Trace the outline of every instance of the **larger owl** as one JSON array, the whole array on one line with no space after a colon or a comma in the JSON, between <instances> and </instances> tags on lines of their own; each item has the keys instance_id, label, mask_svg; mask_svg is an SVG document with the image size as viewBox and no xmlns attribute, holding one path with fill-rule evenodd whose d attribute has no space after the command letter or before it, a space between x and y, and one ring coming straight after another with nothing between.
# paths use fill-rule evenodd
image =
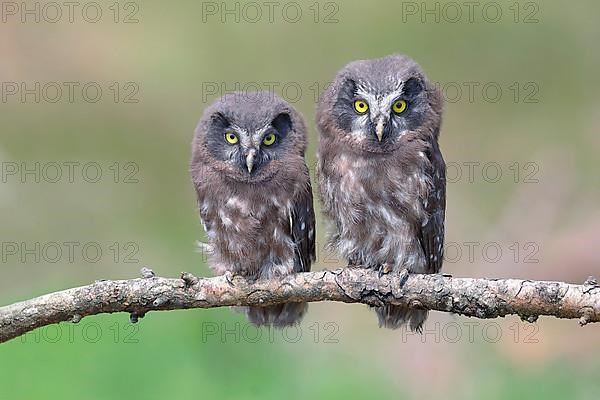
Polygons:
<instances>
[{"instance_id":1,"label":"larger owl","mask_svg":"<svg viewBox=\"0 0 600 400\"><path fill-rule=\"evenodd\" d=\"M340 70L332 83L321 96L317 110L317 123L320 135L317 176L325 214L333 220L335 228L329 244L352 265L375 269L382 273L405 270L414 273L436 273L441 270L443 255L445 203L445 164L438 145L443 101L438 90L427 79L418 64L406 56L393 55L380 59L353 61ZM394 329L408 323L412 330L420 331L428 311L397 306L386 305L375 309L381 326Z\"/></svg>"},{"instance_id":2,"label":"larger owl","mask_svg":"<svg viewBox=\"0 0 600 400\"><path fill-rule=\"evenodd\" d=\"M252 280L284 276L296 272L309 271L315 258L315 226L312 195L308 169L303 158L307 142L305 125L300 114L281 98L270 92L236 93L225 94L206 109L196 129L192 146L191 175L196 190L200 215L208 237L203 249L208 253L210 266L218 275L229 271ZM250 321L257 326L286 327L299 322L307 310L306 303L289 303L280 305L244 308Z\"/></svg>"}]
</instances>

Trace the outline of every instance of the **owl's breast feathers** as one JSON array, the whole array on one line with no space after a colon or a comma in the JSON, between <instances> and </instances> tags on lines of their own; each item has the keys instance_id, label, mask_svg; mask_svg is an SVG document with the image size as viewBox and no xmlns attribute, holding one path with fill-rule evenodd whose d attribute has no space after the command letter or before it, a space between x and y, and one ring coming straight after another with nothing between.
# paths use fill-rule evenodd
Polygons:
<instances>
[{"instance_id":1,"label":"owl's breast feathers","mask_svg":"<svg viewBox=\"0 0 600 400\"><path fill-rule=\"evenodd\" d=\"M337 232L333 235L331 245L350 260L371 265L384 263L403 264L415 272L424 272L441 267L441 257L443 237L443 208L445 204L445 182L441 177L446 172L436 143L425 143L421 148L413 148L411 153L377 155L357 152L327 152L322 149L319 164L320 191L326 214L335 221ZM437 154L432 161L431 154ZM432 265L434 257L437 265Z\"/></svg>"},{"instance_id":2,"label":"owl's breast feathers","mask_svg":"<svg viewBox=\"0 0 600 400\"><path fill-rule=\"evenodd\" d=\"M218 273L232 271L254 278L288 274L293 271L304 270L308 271L314 256L314 218L310 186L305 183L288 181L284 187L271 182L264 182L260 186L222 180L217 190L207 179L196 184L200 215L208 237L208 242L203 246L208 253L210 266Z\"/></svg>"}]
</instances>

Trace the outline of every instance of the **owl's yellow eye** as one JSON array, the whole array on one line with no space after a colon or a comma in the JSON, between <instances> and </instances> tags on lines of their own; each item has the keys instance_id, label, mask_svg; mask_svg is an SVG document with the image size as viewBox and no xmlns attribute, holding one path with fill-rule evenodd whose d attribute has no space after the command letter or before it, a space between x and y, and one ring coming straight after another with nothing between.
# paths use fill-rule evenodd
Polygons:
<instances>
[{"instance_id":1,"label":"owl's yellow eye","mask_svg":"<svg viewBox=\"0 0 600 400\"><path fill-rule=\"evenodd\" d=\"M225 138L228 143L233 145L234 144L238 143L239 140L236 134L232 132L228 132L225 134Z\"/></svg>"},{"instance_id":2,"label":"owl's yellow eye","mask_svg":"<svg viewBox=\"0 0 600 400\"><path fill-rule=\"evenodd\" d=\"M394 102L392 106L392 109L394 113L399 114L405 111L407 107L407 102L404 100L398 100Z\"/></svg>"},{"instance_id":3,"label":"owl's yellow eye","mask_svg":"<svg viewBox=\"0 0 600 400\"><path fill-rule=\"evenodd\" d=\"M268 133L263 139L263 144L267 146L270 146L274 144L276 140L276 135L273 133Z\"/></svg>"},{"instance_id":4,"label":"owl's yellow eye","mask_svg":"<svg viewBox=\"0 0 600 400\"><path fill-rule=\"evenodd\" d=\"M369 108L369 107L366 101L362 100L356 100L354 103L354 108L359 114L363 114L367 112Z\"/></svg>"}]
</instances>

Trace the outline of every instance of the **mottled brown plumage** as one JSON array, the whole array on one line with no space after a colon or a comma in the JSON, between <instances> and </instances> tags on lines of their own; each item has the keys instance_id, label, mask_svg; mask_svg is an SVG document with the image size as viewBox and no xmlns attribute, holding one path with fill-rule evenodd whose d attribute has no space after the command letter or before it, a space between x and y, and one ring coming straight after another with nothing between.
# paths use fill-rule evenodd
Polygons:
<instances>
[{"instance_id":1,"label":"mottled brown plumage","mask_svg":"<svg viewBox=\"0 0 600 400\"><path fill-rule=\"evenodd\" d=\"M209 264L216 273L223 274L228 271L254 280L309 270L315 257L315 229L311 185L304 157L306 145L306 128L301 116L288 104L276 95L267 92L239 93L226 94L207 108L196 130L192 146L191 176L197 193L200 215L209 240L202 246L209 256ZM300 321L307 308L306 303L289 303L284 305L244 308L250 321L257 325L288 326ZM271 133L276 136L275 142L268 145ZM234 135L238 140L233 144L234 139L227 135Z\"/></svg>"},{"instance_id":2,"label":"mottled brown plumage","mask_svg":"<svg viewBox=\"0 0 600 400\"><path fill-rule=\"evenodd\" d=\"M321 97L317 110L317 123L320 135L317 175L324 213L335 223L330 245L352 264L380 270L382 273L404 269L416 273L436 273L441 269L443 256L445 200L445 166L437 141L441 122L442 102L440 93L427 79L419 66L408 57L396 55L380 59L356 61L344 67ZM397 328L408 322L413 330L420 330L428 311L394 306L376 307L381 327Z\"/></svg>"}]
</instances>

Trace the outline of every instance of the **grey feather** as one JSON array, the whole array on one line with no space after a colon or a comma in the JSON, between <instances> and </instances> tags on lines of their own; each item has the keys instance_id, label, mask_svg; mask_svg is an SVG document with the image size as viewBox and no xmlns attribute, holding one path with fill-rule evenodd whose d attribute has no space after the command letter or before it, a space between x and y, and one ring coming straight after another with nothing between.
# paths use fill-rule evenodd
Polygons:
<instances>
[{"instance_id":1,"label":"grey feather","mask_svg":"<svg viewBox=\"0 0 600 400\"><path fill-rule=\"evenodd\" d=\"M220 98L207 108L197 127L192 146L191 176L197 195L199 212L209 240L203 247L207 249L209 265L218 275L229 271L250 279L259 279L285 275L299 271L309 271L314 260L314 236L308 236L308 231L315 232L314 215L309 174L304 159L306 144L306 129L302 116L286 102L274 94L266 92L232 93ZM245 308L249 319L253 324L283 327L298 323L306 312L307 305L302 303L290 303L282 305ZM268 146L265 141L270 133L277 139ZM234 135L237 141L229 142L226 135ZM303 225L305 230L298 230Z\"/></svg>"},{"instance_id":2,"label":"grey feather","mask_svg":"<svg viewBox=\"0 0 600 400\"><path fill-rule=\"evenodd\" d=\"M355 61L340 70L332 83L321 97L317 109L317 123L320 137L317 174L324 213L335 222L335 231L331 233L330 246L352 264L385 271L407 269L413 273L436 273L442 266L445 201L445 165L437 142L441 122L442 100L439 92L427 79L418 64L406 56L395 55L379 59ZM381 327L396 328L408 323L413 330L420 330L428 311L395 306L376 307ZM361 112L353 107L356 100L368 104L368 111ZM396 113L392 107L398 100L406 103L406 110Z\"/></svg>"}]
</instances>

